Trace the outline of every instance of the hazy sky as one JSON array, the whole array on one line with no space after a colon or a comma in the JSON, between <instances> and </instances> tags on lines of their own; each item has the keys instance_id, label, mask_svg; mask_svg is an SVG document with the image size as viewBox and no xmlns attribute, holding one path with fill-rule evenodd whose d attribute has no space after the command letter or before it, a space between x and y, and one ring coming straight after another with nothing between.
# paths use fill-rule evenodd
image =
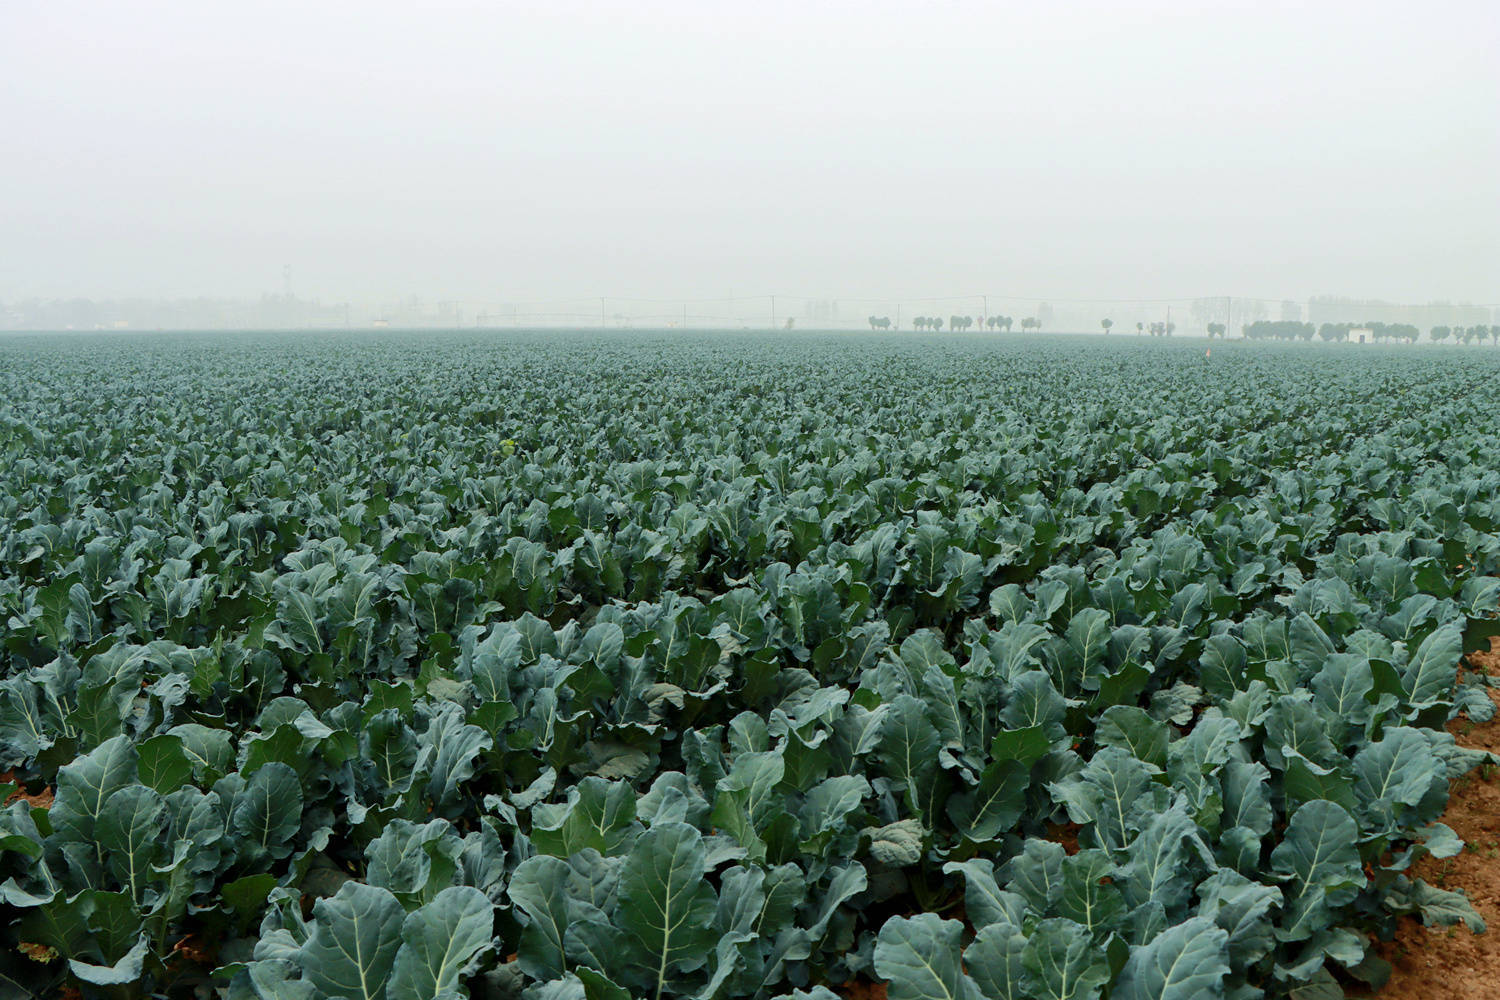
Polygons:
<instances>
[{"instance_id":1,"label":"hazy sky","mask_svg":"<svg viewBox=\"0 0 1500 1000\"><path fill-rule=\"evenodd\" d=\"M1326 292L1407 301L1500 298L1500 1L1076 2L500 2L11 2L0 4L0 297L252 295L280 288L286 264L298 294L334 299L405 295L495 301L571 295L738 295L915 296L987 292L1053 299L1227 294L1297 298Z\"/></svg>"}]
</instances>

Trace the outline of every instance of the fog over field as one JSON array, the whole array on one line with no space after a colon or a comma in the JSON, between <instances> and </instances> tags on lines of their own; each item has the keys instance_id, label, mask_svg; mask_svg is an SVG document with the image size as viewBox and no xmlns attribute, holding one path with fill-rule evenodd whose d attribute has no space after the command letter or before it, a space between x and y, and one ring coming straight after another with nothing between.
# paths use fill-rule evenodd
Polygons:
<instances>
[{"instance_id":1,"label":"fog over field","mask_svg":"<svg viewBox=\"0 0 1500 1000\"><path fill-rule=\"evenodd\" d=\"M1495 67L1500 11L1491 1L1284 3L767 3L741 7L694 3L197 4L158 2L9 4L0 13L0 234L0 299L254 297L266 292L361 304L410 295L477 303L558 298L800 296L848 300L991 293L1048 300L1227 295L1290 299L1329 294L1403 301L1500 302L1500 84Z\"/></svg>"}]
</instances>

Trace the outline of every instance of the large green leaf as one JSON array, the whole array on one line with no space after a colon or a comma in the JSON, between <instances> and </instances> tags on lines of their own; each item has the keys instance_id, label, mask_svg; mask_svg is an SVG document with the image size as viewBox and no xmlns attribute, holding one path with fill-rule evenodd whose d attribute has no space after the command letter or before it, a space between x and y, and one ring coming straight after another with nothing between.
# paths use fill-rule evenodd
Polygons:
<instances>
[{"instance_id":1,"label":"large green leaf","mask_svg":"<svg viewBox=\"0 0 1500 1000\"><path fill-rule=\"evenodd\" d=\"M556 978L567 972L566 937L570 918L567 889L573 870L565 860L548 855L538 855L524 861L516 868L506 891L525 919L518 950L521 968L529 975L542 980Z\"/></svg>"},{"instance_id":2,"label":"large green leaf","mask_svg":"<svg viewBox=\"0 0 1500 1000\"><path fill-rule=\"evenodd\" d=\"M993 870L993 861L976 857L966 862L949 862L942 867L945 873L962 873L966 879L965 904L966 915L974 927L982 929L995 922L1006 922L1018 927L1023 924L1026 910L1026 901L1021 895L999 889Z\"/></svg>"},{"instance_id":3,"label":"large green leaf","mask_svg":"<svg viewBox=\"0 0 1500 1000\"><path fill-rule=\"evenodd\" d=\"M323 996L343 1000L384 1000L394 963L403 943L402 930L406 915L397 899L388 890L351 881L344 884L335 896L314 903L311 933L298 954L297 961L305 976Z\"/></svg>"},{"instance_id":4,"label":"large green leaf","mask_svg":"<svg viewBox=\"0 0 1500 1000\"><path fill-rule=\"evenodd\" d=\"M1130 839L1129 815L1139 799L1152 784L1152 775L1148 766L1123 747L1107 746L1100 749L1085 768L1076 775L1052 785L1051 790L1055 799L1065 806L1072 821L1081 824L1092 824L1100 842L1113 849L1123 848Z\"/></svg>"},{"instance_id":5,"label":"large green leaf","mask_svg":"<svg viewBox=\"0 0 1500 1000\"><path fill-rule=\"evenodd\" d=\"M996 839L1015 825L1025 807L1025 793L1030 781L1030 769L1017 760L1001 760L992 764L982 772L977 786L948 800L947 811L961 834L973 841L987 841Z\"/></svg>"},{"instance_id":6,"label":"large green leaf","mask_svg":"<svg viewBox=\"0 0 1500 1000\"><path fill-rule=\"evenodd\" d=\"M494 912L492 904L478 889L466 886L453 886L442 890L432 901L406 916L400 932L402 942L396 955L388 995L391 1000L434 1000L453 995L458 988L460 973L490 945L493 929Z\"/></svg>"},{"instance_id":7,"label":"large green leaf","mask_svg":"<svg viewBox=\"0 0 1500 1000\"><path fill-rule=\"evenodd\" d=\"M1358 848L1358 828L1351 816L1338 804L1324 800L1313 800L1301 806L1293 816L1282 841L1271 853L1272 870L1288 880L1287 901L1279 933L1283 941L1303 940L1331 924L1336 908L1352 901L1364 883Z\"/></svg>"},{"instance_id":8,"label":"large green leaf","mask_svg":"<svg viewBox=\"0 0 1500 1000\"><path fill-rule=\"evenodd\" d=\"M58 775L56 798L50 812L50 820L58 835L83 844L95 843L98 820L108 808L111 797L127 786L138 782L137 766L138 758L135 748L126 736L116 736L106 741L87 754L62 767Z\"/></svg>"},{"instance_id":9,"label":"large green leaf","mask_svg":"<svg viewBox=\"0 0 1500 1000\"><path fill-rule=\"evenodd\" d=\"M734 837L748 850L753 860L765 860L765 844L760 835L762 825L779 811L780 799L775 790L782 780L786 769L782 754L777 751L745 753L736 758L727 775L719 781L712 816L714 823Z\"/></svg>"},{"instance_id":10,"label":"large green leaf","mask_svg":"<svg viewBox=\"0 0 1500 1000\"><path fill-rule=\"evenodd\" d=\"M449 701L435 715L419 742L424 752L430 754L426 788L429 798L437 805L449 805L455 800L459 786L473 775L478 755L492 745L492 738L479 727L465 724L462 709Z\"/></svg>"},{"instance_id":11,"label":"large green leaf","mask_svg":"<svg viewBox=\"0 0 1500 1000\"><path fill-rule=\"evenodd\" d=\"M1462 652L1462 630L1458 622L1451 622L1436 629L1423 640L1411 655L1401 674L1408 703L1414 709L1446 700L1451 693L1457 677L1458 662Z\"/></svg>"},{"instance_id":12,"label":"large green leaf","mask_svg":"<svg viewBox=\"0 0 1500 1000\"><path fill-rule=\"evenodd\" d=\"M143 933L135 944L116 961L108 965L100 965L76 959L68 960L69 971L81 981L102 986L123 986L141 981L145 961L149 953L149 941Z\"/></svg>"},{"instance_id":13,"label":"large green leaf","mask_svg":"<svg viewBox=\"0 0 1500 1000\"><path fill-rule=\"evenodd\" d=\"M620 875L618 921L633 939L633 960L643 984L660 995L671 973L701 968L718 937L712 925L717 903L713 887L704 880L706 853L699 831L681 822L655 824L635 840Z\"/></svg>"},{"instance_id":14,"label":"large green leaf","mask_svg":"<svg viewBox=\"0 0 1500 1000\"><path fill-rule=\"evenodd\" d=\"M620 847L628 839L636 811L636 796L632 788L624 782L611 782L590 775L569 790L566 804L539 806L535 809L532 839L540 850L565 858L587 847L608 854Z\"/></svg>"},{"instance_id":15,"label":"large green leaf","mask_svg":"<svg viewBox=\"0 0 1500 1000\"><path fill-rule=\"evenodd\" d=\"M1407 880L1403 878L1391 891L1386 901L1387 907L1393 912L1420 915L1424 925L1430 927L1462 923L1474 934L1486 933L1486 924L1465 893L1441 889L1430 885L1421 879Z\"/></svg>"},{"instance_id":16,"label":"large green leaf","mask_svg":"<svg viewBox=\"0 0 1500 1000\"><path fill-rule=\"evenodd\" d=\"M120 789L110 796L107 807L99 819L96 834L99 847L111 872L138 906L144 904L147 887L153 880L152 864L157 851L157 839L161 834L165 805L161 795L155 790L138 783Z\"/></svg>"},{"instance_id":17,"label":"large green leaf","mask_svg":"<svg viewBox=\"0 0 1500 1000\"><path fill-rule=\"evenodd\" d=\"M1146 945L1133 949L1110 1000L1196 1000L1223 996L1223 980L1230 970L1227 954L1228 933L1207 917L1193 917L1163 932Z\"/></svg>"},{"instance_id":18,"label":"large green leaf","mask_svg":"<svg viewBox=\"0 0 1500 1000\"><path fill-rule=\"evenodd\" d=\"M904 791L906 801L919 819L924 819L931 805L938 763L939 733L927 716L926 705L918 698L903 693L892 701L882 727L878 755L888 774Z\"/></svg>"},{"instance_id":19,"label":"large green leaf","mask_svg":"<svg viewBox=\"0 0 1500 1000\"><path fill-rule=\"evenodd\" d=\"M1114 866L1107 853L1101 850L1085 850L1063 860L1062 870L1063 886L1057 908L1058 915L1072 920L1100 936L1114 928L1126 909L1119 889L1113 884Z\"/></svg>"},{"instance_id":20,"label":"large green leaf","mask_svg":"<svg viewBox=\"0 0 1500 1000\"><path fill-rule=\"evenodd\" d=\"M963 927L958 921L944 920L935 914L925 913L912 917L895 917L888 920L881 927L874 951L874 968L880 977L889 981L888 994L891 1000L969 1000L978 996L977 987L962 970L959 945Z\"/></svg>"},{"instance_id":21,"label":"large green leaf","mask_svg":"<svg viewBox=\"0 0 1500 1000\"><path fill-rule=\"evenodd\" d=\"M1028 939L1016 924L1002 920L984 927L963 953L964 966L983 1000L1026 1000L1030 997L1023 959Z\"/></svg>"},{"instance_id":22,"label":"large green leaf","mask_svg":"<svg viewBox=\"0 0 1500 1000\"><path fill-rule=\"evenodd\" d=\"M237 798L231 815L234 828L239 835L241 847L252 858L264 857L281 858L291 853L290 837L301 825L303 803L301 782L294 770L286 764L272 762L262 766L254 772Z\"/></svg>"},{"instance_id":23,"label":"large green leaf","mask_svg":"<svg viewBox=\"0 0 1500 1000\"><path fill-rule=\"evenodd\" d=\"M1431 744L1416 730L1406 726L1387 730L1383 738L1364 747L1354 756L1355 790L1367 822L1376 829L1391 830L1399 823L1401 827L1417 827L1436 818L1446 805L1447 780L1444 764L1432 751Z\"/></svg>"},{"instance_id":24,"label":"large green leaf","mask_svg":"<svg viewBox=\"0 0 1500 1000\"><path fill-rule=\"evenodd\" d=\"M1106 956L1096 944L1086 928L1069 919L1053 918L1040 921L1030 933L1021 957L1023 972L1030 994L1040 1000L1094 1000L1111 976Z\"/></svg>"}]
</instances>

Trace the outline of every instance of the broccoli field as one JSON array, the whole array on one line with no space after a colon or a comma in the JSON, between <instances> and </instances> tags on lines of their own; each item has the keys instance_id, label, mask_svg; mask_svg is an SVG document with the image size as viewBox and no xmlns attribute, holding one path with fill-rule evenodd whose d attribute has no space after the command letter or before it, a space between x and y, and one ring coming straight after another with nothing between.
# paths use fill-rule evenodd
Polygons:
<instances>
[{"instance_id":1,"label":"broccoli field","mask_svg":"<svg viewBox=\"0 0 1500 1000\"><path fill-rule=\"evenodd\" d=\"M42 336L0 339L0 966L0 996L600 1000L832 1000L853 983L886 983L891 1000L1168 1000L1339 997L1386 974L1375 947L1404 915L1483 928L1467 899L1410 874L1414 862L1464 848L1442 819L1453 781L1495 758L1457 745L1446 723L1493 716L1489 677L1460 663L1500 629L1500 350L1217 344L973 336L521 333Z\"/></svg>"}]
</instances>

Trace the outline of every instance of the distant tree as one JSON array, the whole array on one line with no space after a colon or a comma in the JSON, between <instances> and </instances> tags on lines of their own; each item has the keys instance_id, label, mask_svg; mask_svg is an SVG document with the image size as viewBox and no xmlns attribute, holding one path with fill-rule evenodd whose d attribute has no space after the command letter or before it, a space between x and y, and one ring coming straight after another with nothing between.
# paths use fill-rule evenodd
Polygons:
<instances>
[{"instance_id":1,"label":"distant tree","mask_svg":"<svg viewBox=\"0 0 1500 1000\"><path fill-rule=\"evenodd\" d=\"M1315 335L1316 331L1312 324L1295 321L1273 321L1259 320L1242 327L1243 335L1248 339L1270 339L1289 340L1299 338L1306 340Z\"/></svg>"},{"instance_id":2,"label":"distant tree","mask_svg":"<svg viewBox=\"0 0 1500 1000\"><path fill-rule=\"evenodd\" d=\"M1105 318L1100 321L1100 324L1106 335L1110 333L1111 329L1114 324L1113 319Z\"/></svg>"},{"instance_id":3,"label":"distant tree","mask_svg":"<svg viewBox=\"0 0 1500 1000\"><path fill-rule=\"evenodd\" d=\"M999 316L991 315L985 319L985 326L992 331L998 326L999 320Z\"/></svg>"},{"instance_id":4,"label":"distant tree","mask_svg":"<svg viewBox=\"0 0 1500 1000\"><path fill-rule=\"evenodd\" d=\"M1039 323L1037 319L1033 317L1024 317L1021 322L1021 327L1024 332L1039 327Z\"/></svg>"},{"instance_id":5,"label":"distant tree","mask_svg":"<svg viewBox=\"0 0 1500 1000\"><path fill-rule=\"evenodd\" d=\"M1142 322L1137 322L1136 326L1139 337L1145 330L1145 324Z\"/></svg>"},{"instance_id":6,"label":"distant tree","mask_svg":"<svg viewBox=\"0 0 1500 1000\"><path fill-rule=\"evenodd\" d=\"M1013 318L1009 316L1001 316L997 325L1002 326L1006 332L1011 331L1013 324Z\"/></svg>"},{"instance_id":7,"label":"distant tree","mask_svg":"<svg viewBox=\"0 0 1500 1000\"><path fill-rule=\"evenodd\" d=\"M943 325L943 321L941 317L932 317L929 321L934 330L941 330Z\"/></svg>"},{"instance_id":8,"label":"distant tree","mask_svg":"<svg viewBox=\"0 0 1500 1000\"><path fill-rule=\"evenodd\" d=\"M1489 335L1493 345L1500 345L1500 324L1492 324L1489 328Z\"/></svg>"},{"instance_id":9,"label":"distant tree","mask_svg":"<svg viewBox=\"0 0 1500 1000\"><path fill-rule=\"evenodd\" d=\"M925 330L927 326L927 318L922 316L915 316L912 321L914 330Z\"/></svg>"},{"instance_id":10,"label":"distant tree","mask_svg":"<svg viewBox=\"0 0 1500 1000\"><path fill-rule=\"evenodd\" d=\"M1176 327L1174 323L1169 322L1165 324L1164 332L1167 336L1171 336L1174 332Z\"/></svg>"},{"instance_id":11,"label":"distant tree","mask_svg":"<svg viewBox=\"0 0 1500 1000\"><path fill-rule=\"evenodd\" d=\"M1227 332L1226 325L1218 322L1209 322L1206 328L1210 338L1218 337L1221 338L1225 337Z\"/></svg>"}]
</instances>

